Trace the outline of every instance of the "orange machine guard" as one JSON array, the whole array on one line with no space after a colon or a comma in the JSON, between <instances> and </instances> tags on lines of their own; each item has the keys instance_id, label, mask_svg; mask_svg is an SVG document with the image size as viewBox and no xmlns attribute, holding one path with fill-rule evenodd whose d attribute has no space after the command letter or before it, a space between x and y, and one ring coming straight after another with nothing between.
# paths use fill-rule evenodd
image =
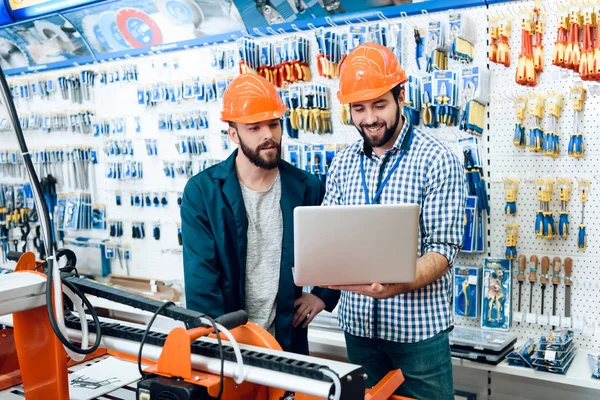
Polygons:
<instances>
[{"instance_id":1,"label":"orange machine guard","mask_svg":"<svg viewBox=\"0 0 600 400\"><path fill-rule=\"evenodd\" d=\"M46 306L43 306L13 314L14 335L23 386L27 400L44 400L48 399L65 400L69 399L69 390L67 368L67 356L62 345L53 332L47 314ZM36 264L35 254L28 252L21 256L16 266L15 273L23 272L44 275L34 271Z\"/></svg>"},{"instance_id":2,"label":"orange machine guard","mask_svg":"<svg viewBox=\"0 0 600 400\"><path fill-rule=\"evenodd\" d=\"M195 328L187 331L181 327L170 331L157 364L150 367L145 371L168 377L179 377L189 382L206 387L208 392L211 396L216 397L219 389L219 376L191 369L191 342L200 337L209 335L214 338L213 328ZM245 383L238 385L230 378L225 378L224 383L223 399L250 400L279 400L285 394L283 390ZM236 340L241 343L276 350L282 350L278 342L264 329L250 322L230 331ZM373 388L366 393L365 400L409 400L398 396L393 396L393 392L405 381L401 370L396 370L389 373ZM317 400L321 398L298 393L295 400ZM222 340L227 340L226 336L222 335Z\"/></svg>"}]
</instances>

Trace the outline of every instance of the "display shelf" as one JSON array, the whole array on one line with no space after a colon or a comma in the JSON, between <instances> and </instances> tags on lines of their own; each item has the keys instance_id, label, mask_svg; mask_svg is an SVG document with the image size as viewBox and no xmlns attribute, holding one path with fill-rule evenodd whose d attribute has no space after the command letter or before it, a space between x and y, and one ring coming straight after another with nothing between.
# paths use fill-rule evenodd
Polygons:
<instances>
[{"instance_id":1,"label":"display shelf","mask_svg":"<svg viewBox=\"0 0 600 400\"><path fill-rule=\"evenodd\" d=\"M550 382L567 385L596 390L600 390L600 380L592 378L587 358L588 349L579 348L573 362L566 375L555 374L546 372L537 371L527 368L512 366L505 360L496 366L480 363L469 360L453 357L452 362L454 367L460 367L488 371L495 373L516 376L529 379ZM310 349L321 356L330 354L339 358L341 354L346 354L344 335L342 331L329 330L316 328L309 328L309 343Z\"/></svg>"}]
</instances>

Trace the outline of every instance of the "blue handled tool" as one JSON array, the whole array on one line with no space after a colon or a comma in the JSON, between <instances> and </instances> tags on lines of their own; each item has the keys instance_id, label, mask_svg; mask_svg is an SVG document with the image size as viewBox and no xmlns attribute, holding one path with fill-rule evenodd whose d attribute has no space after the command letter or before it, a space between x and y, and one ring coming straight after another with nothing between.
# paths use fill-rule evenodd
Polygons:
<instances>
[{"instance_id":1,"label":"blue handled tool","mask_svg":"<svg viewBox=\"0 0 600 400\"><path fill-rule=\"evenodd\" d=\"M517 209L516 203L518 187L518 179L506 178L504 179L505 197L506 201L505 210L505 215L512 216L516 215Z\"/></svg>"},{"instance_id":2,"label":"blue handled tool","mask_svg":"<svg viewBox=\"0 0 600 400\"><path fill-rule=\"evenodd\" d=\"M584 222L584 217L585 205L587 201L590 189L591 183L589 180L580 180L578 183L578 187L580 196L580 200L582 204L582 213L581 222L579 226L578 239L578 248L581 250L585 250L587 246L587 240L586 225Z\"/></svg>"},{"instance_id":3,"label":"blue handled tool","mask_svg":"<svg viewBox=\"0 0 600 400\"><path fill-rule=\"evenodd\" d=\"M557 180L560 193L561 207L560 215L559 219L558 232L560 236L564 239L568 238L569 232L569 225L568 204L572 190L572 180L568 178L558 178Z\"/></svg>"}]
</instances>

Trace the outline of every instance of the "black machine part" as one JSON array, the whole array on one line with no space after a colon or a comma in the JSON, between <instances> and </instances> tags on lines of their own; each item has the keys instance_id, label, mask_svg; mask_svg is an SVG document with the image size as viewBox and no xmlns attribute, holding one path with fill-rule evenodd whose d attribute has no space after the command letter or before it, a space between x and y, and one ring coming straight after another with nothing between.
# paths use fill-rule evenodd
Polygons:
<instances>
[{"instance_id":1,"label":"black machine part","mask_svg":"<svg viewBox=\"0 0 600 400\"><path fill-rule=\"evenodd\" d=\"M214 399L208 393L206 388L202 386L193 384L182 380L157 376L152 376L138 382L137 389L137 394L136 398L139 400L211 400Z\"/></svg>"}]
</instances>

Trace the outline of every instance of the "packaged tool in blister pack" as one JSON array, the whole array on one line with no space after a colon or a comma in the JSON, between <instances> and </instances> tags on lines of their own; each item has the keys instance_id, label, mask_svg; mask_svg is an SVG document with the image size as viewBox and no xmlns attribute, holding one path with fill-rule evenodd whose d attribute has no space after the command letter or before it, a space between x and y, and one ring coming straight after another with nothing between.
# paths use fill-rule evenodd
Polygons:
<instances>
[{"instance_id":1,"label":"packaged tool in blister pack","mask_svg":"<svg viewBox=\"0 0 600 400\"><path fill-rule=\"evenodd\" d=\"M506 359L507 358L509 365L526 367L527 368L533 368L533 363L532 356L536 348L534 340L530 337L524 344L519 347L516 347L513 352L507 355Z\"/></svg>"},{"instance_id":2,"label":"packaged tool in blister pack","mask_svg":"<svg viewBox=\"0 0 600 400\"><path fill-rule=\"evenodd\" d=\"M454 266L454 315L472 318L477 318L479 314L480 308L481 272L481 267Z\"/></svg>"},{"instance_id":3,"label":"packaged tool in blister pack","mask_svg":"<svg viewBox=\"0 0 600 400\"><path fill-rule=\"evenodd\" d=\"M567 350L571 343L575 338L574 332L572 330L564 329L558 329L545 336L542 336L539 341L539 351L551 350L558 351L563 351Z\"/></svg>"},{"instance_id":4,"label":"packaged tool in blister pack","mask_svg":"<svg viewBox=\"0 0 600 400\"><path fill-rule=\"evenodd\" d=\"M423 124L427 127L432 128L436 128L438 124L437 112L437 108L434 104L434 98L433 81L431 75L427 75L422 77L421 81L422 85L422 91L421 89L422 96Z\"/></svg>"},{"instance_id":5,"label":"packaged tool in blister pack","mask_svg":"<svg viewBox=\"0 0 600 400\"><path fill-rule=\"evenodd\" d=\"M403 59L404 51L403 36L404 28L402 23L395 23L389 25L388 34L389 39L388 42L388 46L394 53L400 62L401 65L404 65L404 57Z\"/></svg>"},{"instance_id":6,"label":"packaged tool in blister pack","mask_svg":"<svg viewBox=\"0 0 600 400\"><path fill-rule=\"evenodd\" d=\"M550 372L562 373L566 371L575 355L577 351L577 348L572 341L563 351L547 350L537 350L532 356L533 364L536 369L545 370L549 367L553 367Z\"/></svg>"},{"instance_id":7,"label":"packaged tool in blister pack","mask_svg":"<svg viewBox=\"0 0 600 400\"><path fill-rule=\"evenodd\" d=\"M475 240L476 219L478 214L476 209L477 203L477 196L467 196L465 212L464 227L463 238L461 252L469 253L473 252Z\"/></svg>"},{"instance_id":8,"label":"packaged tool in blister pack","mask_svg":"<svg viewBox=\"0 0 600 400\"><path fill-rule=\"evenodd\" d=\"M484 263L483 278L482 303L481 324L482 328L492 329L496 329L505 331L509 330L511 321L511 268L508 260L504 259L486 258Z\"/></svg>"},{"instance_id":9,"label":"packaged tool in blister pack","mask_svg":"<svg viewBox=\"0 0 600 400\"><path fill-rule=\"evenodd\" d=\"M481 154L479 148L479 139L474 137L464 138L459 140L459 144L462 148L463 152L464 160L463 159L466 175L467 187L469 196L477 196L478 200L477 205L478 212L486 211L489 216L490 210L487 194L487 186L483 176L483 164Z\"/></svg>"},{"instance_id":10,"label":"packaged tool in blister pack","mask_svg":"<svg viewBox=\"0 0 600 400\"><path fill-rule=\"evenodd\" d=\"M592 377L596 379L600 379L600 353L588 353L588 361L590 366Z\"/></svg>"},{"instance_id":11,"label":"packaged tool in blister pack","mask_svg":"<svg viewBox=\"0 0 600 400\"><path fill-rule=\"evenodd\" d=\"M405 117L410 121L411 125L415 126L419 125L422 106L421 105L421 82L419 78L415 76L409 76L409 80L406 89L405 96L404 108L403 112Z\"/></svg>"},{"instance_id":12,"label":"packaged tool in blister pack","mask_svg":"<svg viewBox=\"0 0 600 400\"><path fill-rule=\"evenodd\" d=\"M460 90L461 94L460 101L460 105L462 111L459 123L459 129L466 131L472 134L480 135L483 133L485 118L485 107L489 102L489 71L485 68L476 66L474 67L467 67L462 69Z\"/></svg>"},{"instance_id":13,"label":"packaged tool in blister pack","mask_svg":"<svg viewBox=\"0 0 600 400\"><path fill-rule=\"evenodd\" d=\"M453 59L465 62L472 62L474 55L474 46L476 38L475 24L468 18L466 14L460 13L450 13L448 17L449 18L448 41L450 48L450 57Z\"/></svg>"},{"instance_id":14,"label":"packaged tool in blister pack","mask_svg":"<svg viewBox=\"0 0 600 400\"><path fill-rule=\"evenodd\" d=\"M465 215L465 221L463 237L463 247L461 248L461 252L468 253L479 253L484 251L483 229L484 225L484 219L482 214L479 210L478 201L478 196L467 196Z\"/></svg>"},{"instance_id":15,"label":"packaged tool in blister pack","mask_svg":"<svg viewBox=\"0 0 600 400\"><path fill-rule=\"evenodd\" d=\"M339 73L339 66L342 54L341 51L340 35L335 32L325 31L321 28L315 31L315 34L317 41L319 53L317 56L317 68L320 76L321 76L331 79L338 77Z\"/></svg>"},{"instance_id":16,"label":"packaged tool in blister pack","mask_svg":"<svg viewBox=\"0 0 600 400\"><path fill-rule=\"evenodd\" d=\"M425 51L427 58L427 72L431 72L437 70L444 70L448 68L447 47L445 31L445 25L440 21L433 21L429 23L426 36Z\"/></svg>"},{"instance_id":17,"label":"packaged tool in blister pack","mask_svg":"<svg viewBox=\"0 0 600 400\"><path fill-rule=\"evenodd\" d=\"M433 72L433 104L437 107L436 114L438 124L443 124L446 126L456 126L458 122L459 116L458 100L457 77L456 73L452 71L441 70Z\"/></svg>"}]
</instances>

